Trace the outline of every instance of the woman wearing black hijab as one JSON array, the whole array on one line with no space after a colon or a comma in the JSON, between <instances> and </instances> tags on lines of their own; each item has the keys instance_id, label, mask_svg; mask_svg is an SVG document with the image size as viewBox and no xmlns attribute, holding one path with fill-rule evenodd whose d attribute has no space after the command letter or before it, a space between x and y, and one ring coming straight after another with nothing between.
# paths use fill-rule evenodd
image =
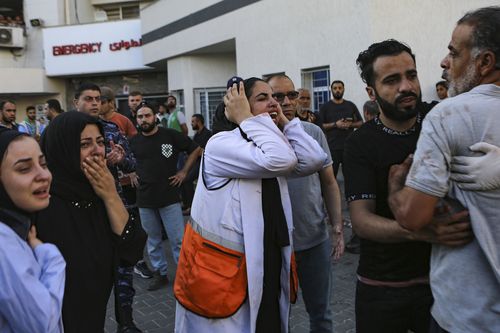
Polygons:
<instances>
[{"instance_id":1,"label":"woman wearing black hijab","mask_svg":"<svg viewBox=\"0 0 500 333\"><path fill-rule=\"evenodd\" d=\"M41 141L42 148L53 176L51 191L51 201L49 207L38 214L37 223L40 238L58 246L67 262L65 295L63 305L63 319L65 332L103 332L107 303L114 280L114 267L120 258L134 263L141 256L144 243L144 234L141 228L135 228L116 190L113 177L106 166L103 130L97 119L79 112L67 112L54 119L45 131Z\"/></svg>"}]
</instances>

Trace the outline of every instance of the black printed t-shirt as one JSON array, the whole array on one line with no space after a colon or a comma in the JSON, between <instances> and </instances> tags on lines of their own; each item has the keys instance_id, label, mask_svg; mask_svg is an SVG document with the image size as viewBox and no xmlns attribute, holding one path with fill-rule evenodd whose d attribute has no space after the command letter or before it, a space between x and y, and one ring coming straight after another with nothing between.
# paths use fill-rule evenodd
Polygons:
<instances>
[{"instance_id":1,"label":"black printed t-shirt","mask_svg":"<svg viewBox=\"0 0 500 333\"><path fill-rule=\"evenodd\" d=\"M171 186L169 178L177 173L177 164L179 152L183 151L190 153L198 147L196 143L186 136L176 130L158 127L158 131L153 136L145 136L140 133L131 139L131 148L137 161L137 166L136 171L139 178L139 186L137 190L137 206L143 208L160 208L180 201L180 194L179 187Z\"/></svg>"},{"instance_id":2,"label":"black printed t-shirt","mask_svg":"<svg viewBox=\"0 0 500 333\"><path fill-rule=\"evenodd\" d=\"M333 123L344 118L352 118L354 122L361 120L361 116L355 104L345 99L342 104L337 104L330 100L321 107L319 113L319 123ZM344 149L344 144L345 140L354 130L353 128L347 129L332 128L332 129L325 131L325 134L331 151Z\"/></svg>"},{"instance_id":3,"label":"black printed t-shirt","mask_svg":"<svg viewBox=\"0 0 500 333\"><path fill-rule=\"evenodd\" d=\"M368 199L375 200L376 206L375 214L390 219L395 219L388 205L388 187L387 183L390 166L402 163L408 155L414 152L421 129L422 113L417 117L417 122L413 128L405 132L397 132L385 127L378 117L364 124L346 140L344 151L344 173L346 198L348 202ZM404 281L428 275L431 244L424 242L381 243L361 238L361 250L357 274L366 278L382 281Z\"/></svg>"}]
</instances>

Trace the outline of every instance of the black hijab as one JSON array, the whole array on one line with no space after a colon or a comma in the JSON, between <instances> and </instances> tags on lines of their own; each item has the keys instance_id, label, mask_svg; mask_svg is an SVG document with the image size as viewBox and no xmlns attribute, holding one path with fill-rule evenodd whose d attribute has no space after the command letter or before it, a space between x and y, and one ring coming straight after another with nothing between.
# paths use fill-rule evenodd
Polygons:
<instances>
[{"instance_id":1,"label":"black hijab","mask_svg":"<svg viewBox=\"0 0 500 333\"><path fill-rule=\"evenodd\" d=\"M229 131L233 130L238 127L238 125L228 120L226 116L225 115L225 106L224 102L220 102L222 103L219 103L215 111L212 124L212 131L213 135L217 134L218 132L225 131Z\"/></svg>"},{"instance_id":2,"label":"black hijab","mask_svg":"<svg viewBox=\"0 0 500 333\"><path fill-rule=\"evenodd\" d=\"M27 239L28 232L31 225L31 214L16 206L6 191L2 183L0 181L0 221L9 226L17 235L23 239ZM18 131L5 128L0 128L0 165L2 161L9 145L16 139L22 136L27 136L26 134L18 132Z\"/></svg>"},{"instance_id":3,"label":"black hijab","mask_svg":"<svg viewBox=\"0 0 500 333\"><path fill-rule=\"evenodd\" d=\"M63 305L63 320L66 332L103 332L107 301L112 287L116 236L112 232L106 209L103 202L95 193L80 167L80 141L81 133L87 125L96 125L102 135L103 131L97 119L78 111L70 111L57 116L49 125L42 136L41 145L53 177L50 203L48 207L38 213L36 220L38 236L42 241L54 244L59 248L67 263L65 293Z\"/></svg>"},{"instance_id":4,"label":"black hijab","mask_svg":"<svg viewBox=\"0 0 500 333\"><path fill-rule=\"evenodd\" d=\"M70 111L57 116L50 124L44 132L41 141L41 147L53 176L51 191L52 193L61 197L75 201L92 201L98 198L95 193L80 167L80 134L88 124L97 126L103 136L103 130L99 120L84 113L74 111Z\"/></svg>"}]
</instances>

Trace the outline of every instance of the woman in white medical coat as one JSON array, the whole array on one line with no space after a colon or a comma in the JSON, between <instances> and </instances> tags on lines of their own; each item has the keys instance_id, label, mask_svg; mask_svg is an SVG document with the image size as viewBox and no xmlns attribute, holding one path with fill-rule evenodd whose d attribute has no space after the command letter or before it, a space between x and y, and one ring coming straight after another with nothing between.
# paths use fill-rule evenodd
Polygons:
<instances>
[{"instance_id":1,"label":"woman in white medical coat","mask_svg":"<svg viewBox=\"0 0 500 333\"><path fill-rule=\"evenodd\" d=\"M288 322L291 292L290 271L292 256L292 234L293 228L291 206L285 177L304 176L318 171L324 163L326 154L314 139L305 133L298 118L290 121L284 116L278 103L273 99L271 87L261 79L251 78L229 88L224 99L227 119L236 125L234 130L217 133L208 142L204 153L197 187L179 261L174 291L177 300L175 332L288 332Z\"/></svg>"}]
</instances>

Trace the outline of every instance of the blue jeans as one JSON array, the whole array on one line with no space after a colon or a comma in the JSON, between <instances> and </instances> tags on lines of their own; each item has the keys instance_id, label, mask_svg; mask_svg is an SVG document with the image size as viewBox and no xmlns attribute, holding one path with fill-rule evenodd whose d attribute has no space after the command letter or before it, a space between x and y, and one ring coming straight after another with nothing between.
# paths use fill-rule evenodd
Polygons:
<instances>
[{"instance_id":1,"label":"blue jeans","mask_svg":"<svg viewBox=\"0 0 500 333\"><path fill-rule=\"evenodd\" d=\"M167 262L165 252L162 241L162 224L167 234L174 258L176 264L177 264L180 252L184 229L184 221L180 202L160 208L139 208L140 217L143 228L148 236L146 245L151 264L156 271L163 275L167 275Z\"/></svg>"},{"instance_id":2,"label":"blue jeans","mask_svg":"<svg viewBox=\"0 0 500 333\"><path fill-rule=\"evenodd\" d=\"M331 333L333 329L333 317L330 302L331 280L331 257L330 257L332 246L329 238L326 241L310 249L295 252L299 282L306 309L309 315L310 327L310 332L326 332Z\"/></svg>"}]
</instances>

